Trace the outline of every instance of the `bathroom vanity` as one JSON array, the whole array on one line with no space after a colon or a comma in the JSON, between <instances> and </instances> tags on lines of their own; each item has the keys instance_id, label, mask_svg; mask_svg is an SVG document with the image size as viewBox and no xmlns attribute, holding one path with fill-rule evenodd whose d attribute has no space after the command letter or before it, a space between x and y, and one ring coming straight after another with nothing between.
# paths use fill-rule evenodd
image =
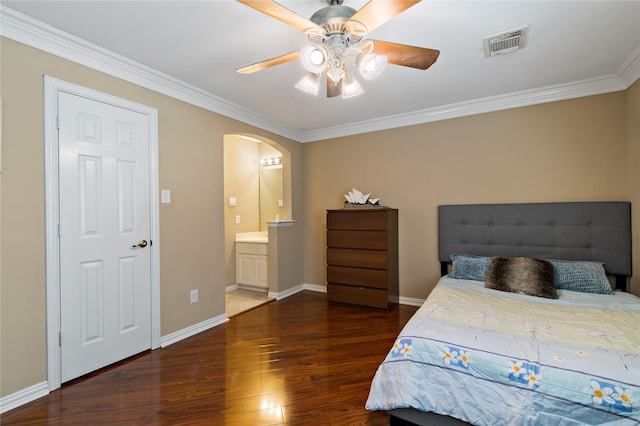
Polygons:
<instances>
[{"instance_id":1,"label":"bathroom vanity","mask_svg":"<svg viewBox=\"0 0 640 426\"><path fill-rule=\"evenodd\" d=\"M245 233L238 233L235 238L236 246L236 284L243 285L268 289L268 237L266 232L249 232Z\"/></svg>"}]
</instances>

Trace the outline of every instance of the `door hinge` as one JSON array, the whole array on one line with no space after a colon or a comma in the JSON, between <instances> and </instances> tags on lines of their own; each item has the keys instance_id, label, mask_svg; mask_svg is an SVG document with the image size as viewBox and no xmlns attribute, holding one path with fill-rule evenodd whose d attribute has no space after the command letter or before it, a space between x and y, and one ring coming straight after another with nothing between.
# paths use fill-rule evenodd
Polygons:
<instances>
[{"instance_id":1,"label":"door hinge","mask_svg":"<svg viewBox=\"0 0 640 426\"><path fill-rule=\"evenodd\" d=\"M60 116L58 116L56 117L57 125L57 129L60 129L61 128L60 123Z\"/></svg>"},{"instance_id":2,"label":"door hinge","mask_svg":"<svg viewBox=\"0 0 640 426\"><path fill-rule=\"evenodd\" d=\"M63 335L61 330L59 333L59 346L62 346L63 340Z\"/></svg>"}]
</instances>

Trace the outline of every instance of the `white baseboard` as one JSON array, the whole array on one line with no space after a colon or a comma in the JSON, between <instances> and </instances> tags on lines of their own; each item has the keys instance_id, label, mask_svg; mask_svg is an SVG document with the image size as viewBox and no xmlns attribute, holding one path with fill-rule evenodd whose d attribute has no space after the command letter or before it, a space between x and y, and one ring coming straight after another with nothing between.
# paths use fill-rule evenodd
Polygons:
<instances>
[{"instance_id":1,"label":"white baseboard","mask_svg":"<svg viewBox=\"0 0 640 426\"><path fill-rule=\"evenodd\" d=\"M259 286L254 286L242 284L238 284L237 286L239 290L240 289L258 292L266 293L268 292L268 288Z\"/></svg>"},{"instance_id":2,"label":"white baseboard","mask_svg":"<svg viewBox=\"0 0 640 426\"><path fill-rule=\"evenodd\" d=\"M281 292L277 292L269 291L267 295L271 298L275 298L277 300L281 300L288 297L292 295L300 292L304 290L304 286L302 283L291 288Z\"/></svg>"},{"instance_id":3,"label":"white baseboard","mask_svg":"<svg viewBox=\"0 0 640 426\"><path fill-rule=\"evenodd\" d=\"M269 296L279 300L283 299L304 290L308 290L318 292L327 293L327 286L325 285L312 284L308 283L303 283L282 292L269 292ZM401 296L398 303L400 304L420 307L425 303L425 299L412 298L406 297Z\"/></svg>"},{"instance_id":4,"label":"white baseboard","mask_svg":"<svg viewBox=\"0 0 640 426\"><path fill-rule=\"evenodd\" d=\"M268 296L276 299L277 300L281 300L288 297L305 290L307 290L326 293L326 286L311 284L303 283L281 292L275 292L269 291Z\"/></svg>"},{"instance_id":5,"label":"white baseboard","mask_svg":"<svg viewBox=\"0 0 640 426\"><path fill-rule=\"evenodd\" d=\"M46 396L49 392L47 381L44 381L4 397L0 398L0 414L4 413L25 404L33 401L41 397Z\"/></svg>"},{"instance_id":6,"label":"white baseboard","mask_svg":"<svg viewBox=\"0 0 640 426\"><path fill-rule=\"evenodd\" d=\"M417 306L419 306L418 307L423 305L425 301L425 299L421 299L405 297L399 297L399 303L404 305Z\"/></svg>"},{"instance_id":7,"label":"white baseboard","mask_svg":"<svg viewBox=\"0 0 640 426\"><path fill-rule=\"evenodd\" d=\"M225 314L223 314L218 316L194 325L185 328L161 337L161 347L165 347L204 331L229 321Z\"/></svg>"},{"instance_id":8,"label":"white baseboard","mask_svg":"<svg viewBox=\"0 0 640 426\"><path fill-rule=\"evenodd\" d=\"M327 286L325 285L321 285L305 283L306 284L303 284L305 290L315 291L318 292L327 293Z\"/></svg>"}]
</instances>

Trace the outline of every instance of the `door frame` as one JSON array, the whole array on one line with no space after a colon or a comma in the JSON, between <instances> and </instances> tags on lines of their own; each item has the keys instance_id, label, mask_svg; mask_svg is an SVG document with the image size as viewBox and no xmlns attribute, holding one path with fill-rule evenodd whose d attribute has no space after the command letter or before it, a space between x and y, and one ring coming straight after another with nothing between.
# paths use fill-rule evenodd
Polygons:
<instances>
[{"instance_id":1,"label":"door frame","mask_svg":"<svg viewBox=\"0 0 640 426\"><path fill-rule=\"evenodd\" d=\"M151 350L160 347L160 241L158 196L159 192L158 175L158 113L156 109L44 75L44 146L45 168L45 252L46 264L45 277L46 297L47 385L50 392L61 386L61 348L60 344L61 312L59 229L59 211L58 166L59 145L58 134L58 93L64 92L147 115L149 122L149 166L150 240L154 242L150 248L151 308Z\"/></svg>"}]
</instances>

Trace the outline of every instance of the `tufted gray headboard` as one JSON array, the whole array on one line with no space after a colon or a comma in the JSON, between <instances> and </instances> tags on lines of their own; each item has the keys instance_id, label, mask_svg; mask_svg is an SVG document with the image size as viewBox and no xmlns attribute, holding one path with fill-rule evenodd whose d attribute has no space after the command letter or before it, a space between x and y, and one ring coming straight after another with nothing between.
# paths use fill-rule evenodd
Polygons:
<instances>
[{"instance_id":1,"label":"tufted gray headboard","mask_svg":"<svg viewBox=\"0 0 640 426\"><path fill-rule=\"evenodd\" d=\"M626 278L632 274L631 231L631 204L627 202L568 202L560 203L486 204L464 205L443 205L438 207L439 259L442 264L450 262L449 254L470 254L488 256L550 258L572 260L591 260L604 262L607 273L616 276L616 287L626 286Z\"/></svg>"}]
</instances>

